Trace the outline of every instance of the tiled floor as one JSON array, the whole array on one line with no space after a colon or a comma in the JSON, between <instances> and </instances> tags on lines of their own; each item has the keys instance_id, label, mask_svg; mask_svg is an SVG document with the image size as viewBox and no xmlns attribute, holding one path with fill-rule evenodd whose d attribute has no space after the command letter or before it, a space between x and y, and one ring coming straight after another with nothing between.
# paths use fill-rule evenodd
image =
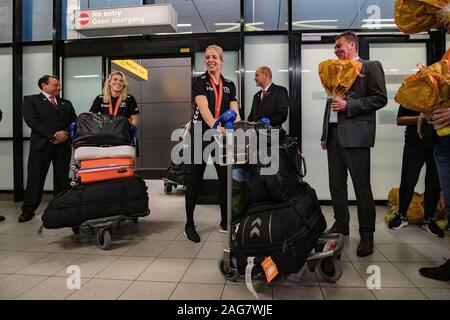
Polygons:
<instances>
[{"instance_id":1,"label":"tiled floor","mask_svg":"<svg viewBox=\"0 0 450 320\"><path fill-rule=\"evenodd\" d=\"M20 212L20 203L0 202L0 213L8 218L0 224L0 299L237 299L255 299L246 287L242 278L235 282L224 281L218 270L217 262L226 242L226 235L218 233L219 213L218 206L203 205L197 207L195 218L202 242L197 244L186 241L183 234L185 218L183 193L179 189L170 195L164 195L162 181L149 181L151 215L139 220L138 224L122 224L119 230L113 229L113 244L111 250L99 250L92 234L74 235L70 229L44 230L44 238L38 237L37 232L40 222L40 216L46 204L42 205L33 221L21 224L17 223L17 216ZM450 299L450 282L435 281L421 277L418 273L418 267L440 265L443 257L450 257L450 233L443 239L436 239L415 225L396 231L389 230L383 220L387 208L377 207L377 230L375 236L376 247L373 255L364 258L356 257L356 249L359 239L357 228L356 209L351 206L352 220L350 236L346 238L342 259L343 277L335 284L324 281L318 273L306 271L300 279L294 275L276 281L269 286L259 279L254 282L260 299L314 299ZM372 274L367 269L376 265L381 271L381 289L368 290L366 282ZM81 289L69 289L71 283L77 283L68 269L71 265L79 266L81 273ZM332 223L332 211L330 207L322 207L328 221Z\"/></svg>"}]
</instances>

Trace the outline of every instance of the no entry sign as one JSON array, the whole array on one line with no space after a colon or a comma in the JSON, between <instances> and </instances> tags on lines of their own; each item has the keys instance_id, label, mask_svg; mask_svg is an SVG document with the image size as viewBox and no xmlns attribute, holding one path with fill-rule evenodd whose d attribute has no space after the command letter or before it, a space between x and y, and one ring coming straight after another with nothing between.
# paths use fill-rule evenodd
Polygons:
<instances>
[{"instance_id":1,"label":"no entry sign","mask_svg":"<svg viewBox=\"0 0 450 320\"><path fill-rule=\"evenodd\" d=\"M80 13L79 17L79 21L80 25L85 25L89 23L90 19L88 14L84 12Z\"/></svg>"}]
</instances>

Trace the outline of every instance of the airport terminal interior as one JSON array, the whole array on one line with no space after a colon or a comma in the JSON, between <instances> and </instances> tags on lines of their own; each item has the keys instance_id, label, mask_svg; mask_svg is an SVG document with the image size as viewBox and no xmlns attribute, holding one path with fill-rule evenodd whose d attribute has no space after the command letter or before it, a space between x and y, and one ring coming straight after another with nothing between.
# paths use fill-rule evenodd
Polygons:
<instances>
[{"instance_id":1,"label":"airport terminal interior","mask_svg":"<svg viewBox=\"0 0 450 320\"><path fill-rule=\"evenodd\" d=\"M396 125L399 104L393 99L405 78L419 71L418 64L430 65L438 61L450 46L450 35L438 27L412 34L403 33L394 22L394 0L58 0L0 0L0 107L2 114L0 125L0 215L6 218L0 222L0 300L254 300L258 298L262 300L450 300L450 281L433 280L419 275L419 267L440 267L450 256L450 233L445 227L444 237L436 237L416 222L397 230L389 229L387 222L395 210L388 206L389 191L400 186L405 127ZM381 62L385 78L387 104L376 112L376 135L374 147L370 149L370 180L376 211L373 254L363 257L356 255L360 239L356 199L352 179L347 179L350 216L349 235L343 236L343 249L332 273L343 273L336 281L328 281L318 268L280 276L268 283L262 272L253 277L254 294L247 288L244 275L235 279L224 273L224 249L230 246L229 235L222 232L218 193L219 187L218 176L212 164L207 165L199 191L194 216L196 230L202 239L197 243L187 240L185 234L186 215L185 202L186 185L167 182L172 149L179 141L171 134L190 122L194 113L193 82L206 72L205 49L214 43L223 49L223 77L235 83L239 114L246 120L251 113L253 100L261 88L255 85L255 73L261 65L271 67L273 83L285 87L289 96L289 113L282 127L292 137L296 138L306 164L306 176L302 179L315 189L328 228L333 225L334 216L330 193L327 154L320 145L327 96L318 73L318 64L328 59L335 59L335 36L352 29L358 36L359 58ZM61 97L71 102L77 116L89 112L94 99L101 94L104 83L112 72L120 72L127 77L130 95L134 96L139 112L135 148L134 172L146 182L150 215L108 225L111 238L98 239L98 226L81 231L70 227L40 230L42 216L53 197L53 165L48 172L42 200L31 221L18 222L26 190L32 129L25 123L22 111L23 97L40 93L37 81L44 75L54 75L61 83ZM425 166L421 171L415 191L423 194L425 186ZM69 178L75 181L77 173L70 169ZM168 10L163 20L157 10ZM108 248L101 248L103 241L110 241Z\"/></svg>"}]
</instances>

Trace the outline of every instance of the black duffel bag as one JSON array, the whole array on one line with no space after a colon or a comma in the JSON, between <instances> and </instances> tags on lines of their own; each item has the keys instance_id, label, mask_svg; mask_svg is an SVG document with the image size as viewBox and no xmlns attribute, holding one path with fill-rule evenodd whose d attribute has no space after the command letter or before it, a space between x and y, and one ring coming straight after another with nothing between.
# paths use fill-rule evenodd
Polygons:
<instances>
[{"instance_id":1,"label":"black duffel bag","mask_svg":"<svg viewBox=\"0 0 450 320\"><path fill-rule=\"evenodd\" d=\"M320 236L326 228L326 222L321 210L315 191L306 183L302 183L298 192L291 200L283 203L262 203L254 205L249 209L247 214L238 224L233 244L237 262L237 267L240 274L244 274L247 263L247 257L255 257L258 262L269 256L273 259L281 274L297 273L302 268Z\"/></svg>"},{"instance_id":2,"label":"black duffel bag","mask_svg":"<svg viewBox=\"0 0 450 320\"><path fill-rule=\"evenodd\" d=\"M102 218L118 215L131 216L145 216L149 214L147 186L142 178L137 176L89 184L82 184L66 190L57 195L54 199L50 201L41 218L45 228L52 229L67 227L77 227L87 220Z\"/></svg>"},{"instance_id":3,"label":"black duffel bag","mask_svg":"<svg viewBox=\"0 0 450 320\"><path fill-rule=\"evenodd\" d=\"M259 164L248 167L249 173L249 184L251 188L251 196L253 202L267 201L269 199L273 201L287 201L297 191L306 173L306 168L304 159L301 155L300 149L296 138L292 137L286 137L279 143L278 153L270 154L271 161L278 161L278 170L275 174L267 175L263 175L263 169L269 165L263 166Z\"/></svg>"},{"instance_id":4,"label":"black duffel bag","mask_svg":"<svg viewBox=\"0 0 450 320\"><path fill-rule=\"evenodd\" d=\"M76 123L77 125L77 131L73 140L73 144L75 148L82 146L97 146L108 145L113 146L124 145L128 145L132 144L130 129L130 125L127 117L123 115L112 116L95 113L83 113L78 116Z\"/></svg>"}]
</instances>

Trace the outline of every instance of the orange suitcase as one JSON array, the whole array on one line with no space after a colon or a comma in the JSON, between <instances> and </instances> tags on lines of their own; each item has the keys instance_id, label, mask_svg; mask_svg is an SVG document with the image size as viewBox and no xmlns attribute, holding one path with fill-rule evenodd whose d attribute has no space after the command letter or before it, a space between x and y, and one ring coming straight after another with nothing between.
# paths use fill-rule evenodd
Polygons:
<instances>
[{"instance_id":1,"label":"orange suitcase","mask_svg":"<svg viewBox=\"0 0 450 320\"><path fill-rule=\"evenodd\" d=\"M134 174L134 162L133 158L103 158L105 159L85 160L80 162L80 167L77 172L77 176L82 183L90 183L108 180L118 179L135 175Z\"/></svg>"}]
</instances>

